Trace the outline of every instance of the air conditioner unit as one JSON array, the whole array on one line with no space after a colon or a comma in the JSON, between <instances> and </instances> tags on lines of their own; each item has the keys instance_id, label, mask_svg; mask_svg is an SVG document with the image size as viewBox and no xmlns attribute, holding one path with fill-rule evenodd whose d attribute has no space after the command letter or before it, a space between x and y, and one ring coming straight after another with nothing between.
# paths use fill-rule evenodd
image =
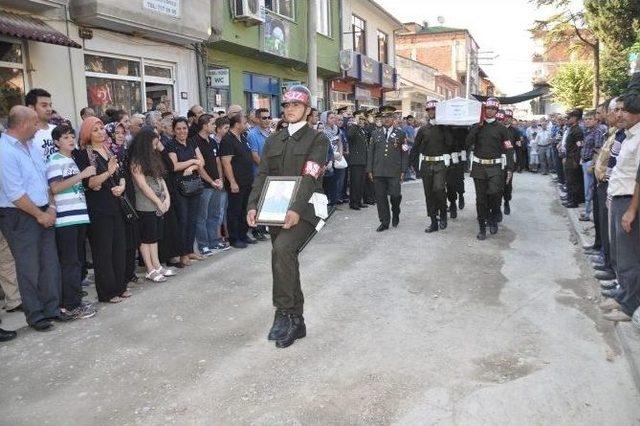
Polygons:
<instances>
[{"instance_id":1,"label":"air conditioner unit","mask_svg":"<svg viewBox=\"0 0 640 426\"><path fill-rule=\"evenodd\" d=\"M231 0L233 6L232 11L234 20L242 21L248 24L257 24L265 22L265 0Z\"/></svg>"}]
</instances>

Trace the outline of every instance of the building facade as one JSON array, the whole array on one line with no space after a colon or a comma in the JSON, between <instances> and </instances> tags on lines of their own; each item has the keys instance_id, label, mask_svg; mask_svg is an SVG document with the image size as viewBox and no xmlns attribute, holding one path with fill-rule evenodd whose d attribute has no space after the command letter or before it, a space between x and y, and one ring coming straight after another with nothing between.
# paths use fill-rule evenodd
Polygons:
<instances>
[{"instance_id":1,"label":"building facade","mask_svg":"<svg viewBox=\"0 0 640 426\"><path fill-rule=\"evenodd\" d=\"M459 82L465 90L461 94L467 97L471 94L480 92L480 68L478 64L479 47L468 30L438 26L432 27L411 22L404 24L402 29L396 33L396 50L398 54L434 68L450 78Z\"/></svg>"},{"instance_id":2,"label":"building facade","mask_svg":"<svg viewBox=\"0 0 640 426\"><path fill-rule=\"evenodd\" d=\"M161 102L184 115L190 106L200 102L197 45L209 39L211 23L210 0L69 0L11 0L3 2L4 11L0 16L0 42L13 45L11 52L20 51L20 57L14 55L13 60L23 63L18 76L13 76L10 82L2 78L2 91L7 86L13 87L15 93L25 92L34 87L44 88L52 94L54 107L62 116L69 117L75 125L79 122L79 112L82 107L91 106L99 116L108 108L120 108L130 112L144 112ZM70 41L62 46L34 40L27 24L21 21L39 22ZM6 62L4 57L0 63L0 71ZM16 27L22 28L23 32L16 32Z\"/></svg>"},{"instance_id":3,"label":"building facade","mask_svg":"<svg viewBox=\"0 0 640 426\"><path fill-rule=\"evenodd\" d=\"M341 78L334 80L331 85L330 95L333 107L368 108L378 108L384 101L384 93L395 90L397 79L395 64L395 31L401 27L401 22L374 1L370 0L342 0L342 50L340 54L340 61L343 72Z\"/></svg>"},{"instance_id":4,"label":"building facade","mask_svg":"<svg viewBox=\"0 0 640 426\"><path fill-rule=\"evenodd\" d=\"M207 65L206 72L207 88L206 107L210 110L226 109L230 104L239 104L248 109L263 107L278 115L280 111L280 98L284 89L295 83L307 83L307 57L308 53L307 32L307 2L303 0L271 0L254 2L256 9L239 10L236 5L249 5L249 2L222 0L213 0L213 33L207 46ZM340 74L338 57L340 49L340 15L339 0L317 0L318 102L319 109L328 108L328 88L331 80Z\"/></svg>"},{"instance_id":5,"label":"building facade","mask_svg":"<svg viewBox=\"0 0 640 426\"><path fill-rule=\"evenodd\" d=\"M421 118L425 116L425 106L427 101L432 100L444 100L445 96L437 90L436 82L438 73L436 69L425 65L419 62L406 58L400 56L396 56L396 65L398 76L398 84L397 90L385 93L385 102L402 111L403 116L412 115L417 118Z\"/></svg>"}]
</instances>

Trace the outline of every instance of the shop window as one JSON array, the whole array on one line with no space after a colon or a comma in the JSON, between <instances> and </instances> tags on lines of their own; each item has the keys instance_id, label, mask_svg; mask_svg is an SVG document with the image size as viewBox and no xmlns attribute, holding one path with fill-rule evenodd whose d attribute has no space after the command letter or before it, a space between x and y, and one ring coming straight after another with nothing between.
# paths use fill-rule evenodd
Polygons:
<instances>
[{"instance_id":1,"label":"shop window","mask_svg":"<svg viewBox=\"0 0 640 426\"><path fill-rule=\"evenodd\" d=\"M331 35L331 9L330 0L317 0L316 4L317 6L317 16L318 20L317 27L317 32L323 35L330 37Z\"/></svg>"},{"instance_id":2,"label":"shop window","mask_svg":"<svg viewBox=\"0 0 640 426\"><path fill-rule=\"evenodd\" d=\"M265 8L277 14L288 18L295 21L294 8L294 0L265 0Z\"/></svg>"},{"instance_id":3,"label":"shop window","mask_svg":"<svg viewBox=\"0 0 640 426\"><path fill-rule=\"evenodd\" d=\"M14 106L22 103L25 93L23 48L21 43L0 41L0 124L4 126L8 117L9 110Z\"/></svg>"},{"instance_id":4,"label":"shop window","mask_svg":"<svg viewBox=\"0 0 640 426\"><path fill-rule=\"evenodd\" d=\"M172 66L146 62L144 58L129 59L90 54L85 54L85 73L87 85L87 95L88 105L95 110L97 115L102 115L109 108L122 109L130 113L143 112L151 108L156 109L161 102L167 110L174 110L174 72Z\"/></svg>"},{"instance_id":5,"label":"shop window","mask_svg":"<svg viewBox=\"0 0 640 426\"><path fill-rule=\"evenodd\" d=\"M362 19L355 15L352 15L352 28L353 46L353 50L362 54L366 56L366 22Z\"/></svg>"},{"instance_id":6,"label":"shop window","mask_svg":"<svg viewBox=\"0 0 640 426\"><path fill-rule=\"evenodd\" d=\"M388 64L388 35L384 32L377 30L378 52L378 61L382 63Z\"/></svg>"}]
</instances>

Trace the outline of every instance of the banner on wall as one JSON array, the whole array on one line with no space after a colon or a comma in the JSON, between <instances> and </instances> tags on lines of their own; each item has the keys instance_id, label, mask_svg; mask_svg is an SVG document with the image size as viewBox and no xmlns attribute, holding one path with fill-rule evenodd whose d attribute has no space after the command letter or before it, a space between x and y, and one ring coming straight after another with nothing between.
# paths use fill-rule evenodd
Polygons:
<instances>
[{"instance_id":1,"label":"banner on wall","mask_svg":"<svg viewBox=\"0 0 640 426\"><path fill-rule=\"evenodd\" d=\"M290 38L289 23L283 20L276 18L267 13L265 22L262 26L263 30L263 51L282 57L289 57L289 48Z\"/></svg>"}]
</instances>

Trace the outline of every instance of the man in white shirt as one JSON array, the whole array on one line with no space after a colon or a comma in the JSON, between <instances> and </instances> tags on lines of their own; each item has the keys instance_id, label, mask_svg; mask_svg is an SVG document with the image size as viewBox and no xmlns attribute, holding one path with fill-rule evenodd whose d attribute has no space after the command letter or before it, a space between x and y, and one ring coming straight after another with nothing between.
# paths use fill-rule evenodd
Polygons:
<instances>
[{"instance_id":1,"label":"man in white shirt","mask_svg":"<svg viewBox=\"0 0 640 426\"><path fill-rule=\"evenodd\" d=\"M622 146L609 180L608 195L611 199L610 218L610 238L613 268L618 279L619 287L613 298L601 303L601 308L608 312L604 318L613 321L629 321L634 312L640 305L640 227L637 220L630 226L627 233L622 225L622 219L624 214L630 206L634 192L637 172L640 164L640 94L627 94L622 97L623 105L620 115L625 128L627 136Z\"/></svg>"},{"instance_id":2,"label":"man in white shirt","mask_svg":"<svg viewBox=\"0 0 640 426\"><path fill-rule=\"evenodd\" d=\"M33 142L38 149L42 154L45 165L50 155L58 151L51 136L51 132L56 126L49 123L53 111L52 104L51 94L44 89L36 88L29 91L25 97L25 105L36 112L38 121L38 129L33 137Z\"/></svg>"},{"instance_id":3,"label":"man in white shirt","mask_svg":"<svg viewBox=\"0 0 640 426\"><path fill-rule=\"evenodd\" d=\"M539 157L540 169L543 175L547 175L552 166L551 147L552 140L551 137L551 131L549 130L547 120L542 120L541 127L538 131L536 138L536 143L538 151Z\"/></svg>"}]
</instances>

